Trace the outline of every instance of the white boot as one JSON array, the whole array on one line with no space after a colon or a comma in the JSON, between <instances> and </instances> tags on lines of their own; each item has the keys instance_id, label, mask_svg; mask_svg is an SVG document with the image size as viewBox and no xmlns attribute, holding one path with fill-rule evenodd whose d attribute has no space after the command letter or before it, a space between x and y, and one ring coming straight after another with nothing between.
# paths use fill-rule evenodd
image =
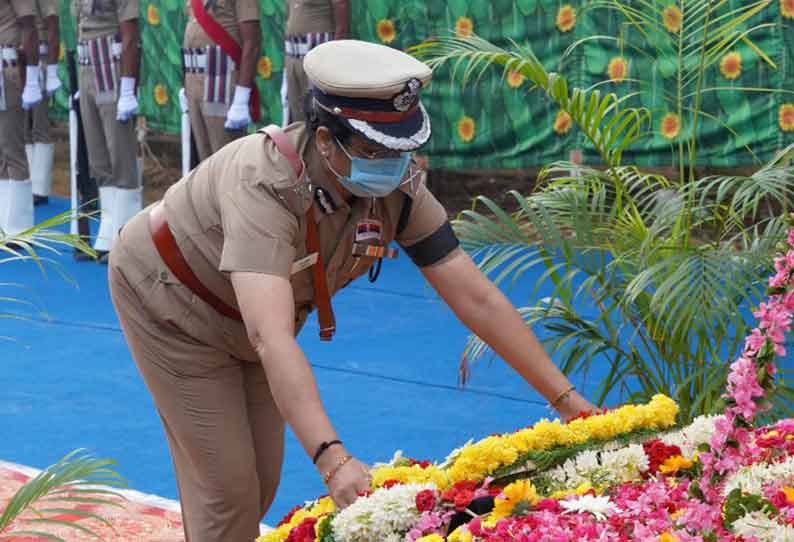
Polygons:
<instances>
[{"instance_id":1,"label":"white boot","mask_svg":"<svg viewBox=\"0 0 794 542\"><path fill-rule=\"evenodd\" d=\"M32 173L33 166L35 159L35 144L29 144L25 143L25 149L27 160L29 167L29 169Z\"/></svg>"},{"instance_id":2,"label":"white boot","mask_svg":"<svg viewBox=\"0 0 794 542\"><path fill-rule=\"evenodd\" d=\"M33 184L33 194L37 196L47 197L51 194L52 180L52 172L54 157L54 144L40 143L34 143L34 158L31 169L31 180Z\"/></svg>"},{"instance_id":3,"label":"white boot","mask_svg":"<svg viewBox=\"0 0 794 542\"><path fill-rule=\"evenodd\" d=\"M116 199L114 237L114 240L122 228L129 220L142 210L142 188L132 189L124 189L118 188Z\"/></svg>"},{"instance_id":4,"label":"white boot","mask_svg":"<svg viewBox=\"0 0 794 542\"><path fill-rule=\"evenodd\" d=\"M101 186L99 189L100 223L94 245L94 250L108 252L109 251L114 237L116 200L118 188L111 186Z\"/></svg>"},{"instance_id":5,"label":"white boot","mask_svg":"<svg viewBox=\"0 0 794 542\"><path fill-rule=\"evenodd\" d=\"M1 180L3 187L0 191L0 226L6 235L11 236L16 235L23 231L33 227L33 213L32 184L30 180L12 180Z\"/></svg>"}]
</instances>

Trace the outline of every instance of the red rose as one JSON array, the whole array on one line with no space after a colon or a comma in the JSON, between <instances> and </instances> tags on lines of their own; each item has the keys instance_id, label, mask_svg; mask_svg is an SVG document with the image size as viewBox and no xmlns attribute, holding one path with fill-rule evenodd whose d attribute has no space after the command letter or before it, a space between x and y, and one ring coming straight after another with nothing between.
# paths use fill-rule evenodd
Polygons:
<instances>
[{"instance_id":1,"label":"red rose","mask_svg":"<svg viewBox=\"0 0 794 542\"><path fill-rule=\"evenodd\" d=\"M415 500L416 507L419 512L424 512L432 510L435 506L436 502L436 498L434 492L431 490L427 489L421 491L416 495Z\"/></svg>"},{"instance_id":2,"label":"red rose","mask_svg":"<svg viewBox=\"0 0 794 542\"><path fill-rule=\"evenodd\" d=\"M554 499L550 499L546 498L539 501L535 506L537 510L554 512L558 513L562 511L562 508L558 500Z\"/></svg>"},{"instance_id":3,"label":"red rose","mask_svg":"<svg viewBox=\"0 0 794 542\"><path fill-rule=\"evenodd\" d=\"M501 494L503 490L501 487L494 485L488 487L488 492L489 496L495 497Z\"/></svg>"},{"instance_id":4,"label":"red rose","mask_svg":"<svg viewBox=\"0 0 794 542\"><path fill-rule=\"evenodd\" d=\"M428 468L431 464L432 463L428 460L424 460L420 461L412 459L409 459L409 462L410 466L418 465L420 468L424 469Z\"/></svg>"},{"instance_id":5,"label":"red rose","mask_svg":"<svg viewBox=\"0 0 794 542\"><path fill-rule=\"evenodd\" d=\"M393 479L389 479L389 480L384 481L381 487L388 489L396 485L401 485L399 484L403 483L398 480Z\"/></svg>"},{"instance_id":6,"label":"red rose","mask_svg":"<svg viewBox=\"0 0 794 542\"><path fill-rule=\"evenodd\" d=\"M462 511L466 509L474 498L474 490L463 489L465 490L458 491L454 499L455 509L458 511Z\"/></svg>"},{"instance_id":7,"label":"red rose","mask_svg":"<svg viewBox=\"0 0 794 542\"><path fill-rule=\"evenodd\" d=\"M307 517L297 526L291 530L287 538L287 542L314 542L316 537L315 528L318 518L314 517Z\"/></svg>"},{"instance_id":8,"label":"red rose","mask_svg":"<svg viewBox=\"0 0 794 542\"><path fill-rule=\"evenodd\" d=\"M643 444L643 448L649 459L649 466L648 471L650 474L654 474L658 472L660 466L669 458L676 455L681 455L681 451L679 447L674 445L669 446L657 439L646 442Z\"/></svg>"}]
</instances>

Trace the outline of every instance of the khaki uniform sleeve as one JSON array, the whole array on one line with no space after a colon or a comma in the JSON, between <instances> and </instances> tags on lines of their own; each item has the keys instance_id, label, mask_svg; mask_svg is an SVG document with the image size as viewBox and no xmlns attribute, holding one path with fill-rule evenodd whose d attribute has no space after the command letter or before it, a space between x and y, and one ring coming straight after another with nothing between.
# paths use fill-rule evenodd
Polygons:
<instances>
[{"instance_id":1,"label":"khaki uniform sleeve","mask_svg":"<svg viewBox=\"0 0 794 542\"><path fill-rule=\"evenodd\" d=\"M299 224L295 215L283 205L273 190L264 184L247 181L242 181L231 191L221 195L220 200L222 225L224 233L224 240L219 270L227 272L254 272L275 275L290 279L291 267L296 255L296 242L299 232Z\"/></svg>"},{"instance_id":2,"label":"khaki uniform sleeve","mask_svg":"<svg viewBox=\"0 0 794 542\"><path fill-rule=\"evenodd\" d=\"M417 266L422 267L432 265L445 257L458 247L459 243L452 230L445 209L426 186L423 182L410 197L410 212L404 228L396 237L396 241L408 254Z\"/></svg>"},{"instance_id":3,"label":"khaki uniform sleeve","mask_svg":"<svg viewBox=\"0 0 794 542\"><path fill-rule=\"evenodd\" d=\"M18 18L29 16L36 16L37 13L35 3L28 0L11 0L11 4L15 15Z\"/></svg>"},{"instance_id":4,"label":"khaki uniform sleeve","mask_svg":"<svg viewBox=\"0 0 794 542\"><path fill-rule=\"evenodd\" d=\"M41 17L45 18L58 15L58 4L57 0L39 0L39 8L41 13Z\"/></svg>"},{"instance_id":5,"label":"khaki uniform sleeve","mask_svg":"<svg viewBox=\"0 0 794 542\"><path fill-rule=\"evenodd\" d=\"M260 11L259 2L256 0L236 0L236 14L238 22L257 21L260 19Z\"/></svg>"},{"instance_id":6,"label":"khaki uniform sleeve","mask_svg":"<svg viewBox=\"0 0 794 542\"><path fill-rule=\"evenodd\" d=\"M140 15L140 7L139 0L119 0L117 7L117 17L119 22L121 22L138 19Z\"/></svg>"}]
</instances>

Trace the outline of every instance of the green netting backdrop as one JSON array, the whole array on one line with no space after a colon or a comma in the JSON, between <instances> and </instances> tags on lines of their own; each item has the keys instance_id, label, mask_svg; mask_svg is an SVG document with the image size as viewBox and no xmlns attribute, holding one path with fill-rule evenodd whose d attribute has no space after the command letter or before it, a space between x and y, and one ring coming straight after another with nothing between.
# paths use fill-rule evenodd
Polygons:
<instances>
[{"instance_id":1,"label":"green netting backdrop","mask_svg":"<svg viewBox=\"0 0 794 542\"><path fill-rule=\"evenodd\" d=\"M654 135L641 142L623 159L645 166L672 165L677 140L664 137L662 127L675 131L675 119L664 120L671 107L664 99L675 87L675 76L668 63L649 60L647 56L627 48L620 52L615 42L587 41L563 59L563 54L574 41L597 34L616 35L625 27L622 16L612 11L584 9L588 1L524 0L351 0L353 36L403 49L433 36L470 31L507 48L510 40L529 44L547 69L564 73L574 85L586 87L602 82L600 89L622 95L639 92L633 103L652 109ZM572 157L570 152L581 150L586 162L598 162L582 133L568 128L555 105L538 91L529 92L528 83L514 76L505 81L495 68L492 75L465 90L446 73L438 72L423 97L432 117L434 135L428 149L433 167L457 169L524 168ZM771 158L776 150L794 142L794 29L794 0L774 0L745 27L771 21L775 25L752 34L752 40L778 65L776 70L761 60L751 47L741 42L732 50L741 56L739 75L717 64L709 68L705 85L729 89L703 93L703 108L715 118L703 120L699 130L700 164L718 166L748 165ZM149 128L174 133L179 131L178 91L181 86L180 48L186 20L183 0L141 0L142 67L139 100ZM280 89L283 65L284 0L261 0L262 54L258 68L264 122L281 122ZM68 0L61 0L61 28L65 50L74 49L75 31ZM626 63L628 81L609 82L608 69L620 68L621 59ZM776 88L776 93L736 92L730 87ZM65 113L66 95L62 90L54 98L61 113ZM733 7L741 6L742 0L729 0ZM679 128L679 137L689 129L685 124ZM720 123L726 123L737 135L732 135ZM626 40L638 39L628 31Z\"/></svg>"}]
</instances>

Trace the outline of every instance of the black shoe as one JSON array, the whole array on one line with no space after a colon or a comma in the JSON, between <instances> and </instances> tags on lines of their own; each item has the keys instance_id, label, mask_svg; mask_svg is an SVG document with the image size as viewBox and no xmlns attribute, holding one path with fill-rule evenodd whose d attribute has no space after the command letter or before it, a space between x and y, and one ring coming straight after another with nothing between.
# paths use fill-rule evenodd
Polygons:
<instances>
[{"instance_id":1,"label":"black shoe","mask_svg":"<svg viewBox=\"0 0 794 542\"><path fill-rule=\"evenodd\" d=\"M97 253L97 261L101 264L106 265L108 264L109 256L109 251L96 251Z\"/></svg>"},{"instance_id":2,"label":"black shoe","mask_svg":"<svg viewBox=\"0 0 794 542\"><path fill-rule=\"evenodd\" d=\"M33 196L33 202L34 206L37 206L48 203L48 196L44 196L35 194Z\"/></svg>"},{"instance_id":3,"label":"black shoe","mask_svg":"<svg viewBox=\"0 0 794 542\"><path fill-rule=\"evenodd\" d=\"M77 249L73 249L73 256L74 260L78 262L93 261L95 258L89 254Z\"/></svg>"}]
</instances>

